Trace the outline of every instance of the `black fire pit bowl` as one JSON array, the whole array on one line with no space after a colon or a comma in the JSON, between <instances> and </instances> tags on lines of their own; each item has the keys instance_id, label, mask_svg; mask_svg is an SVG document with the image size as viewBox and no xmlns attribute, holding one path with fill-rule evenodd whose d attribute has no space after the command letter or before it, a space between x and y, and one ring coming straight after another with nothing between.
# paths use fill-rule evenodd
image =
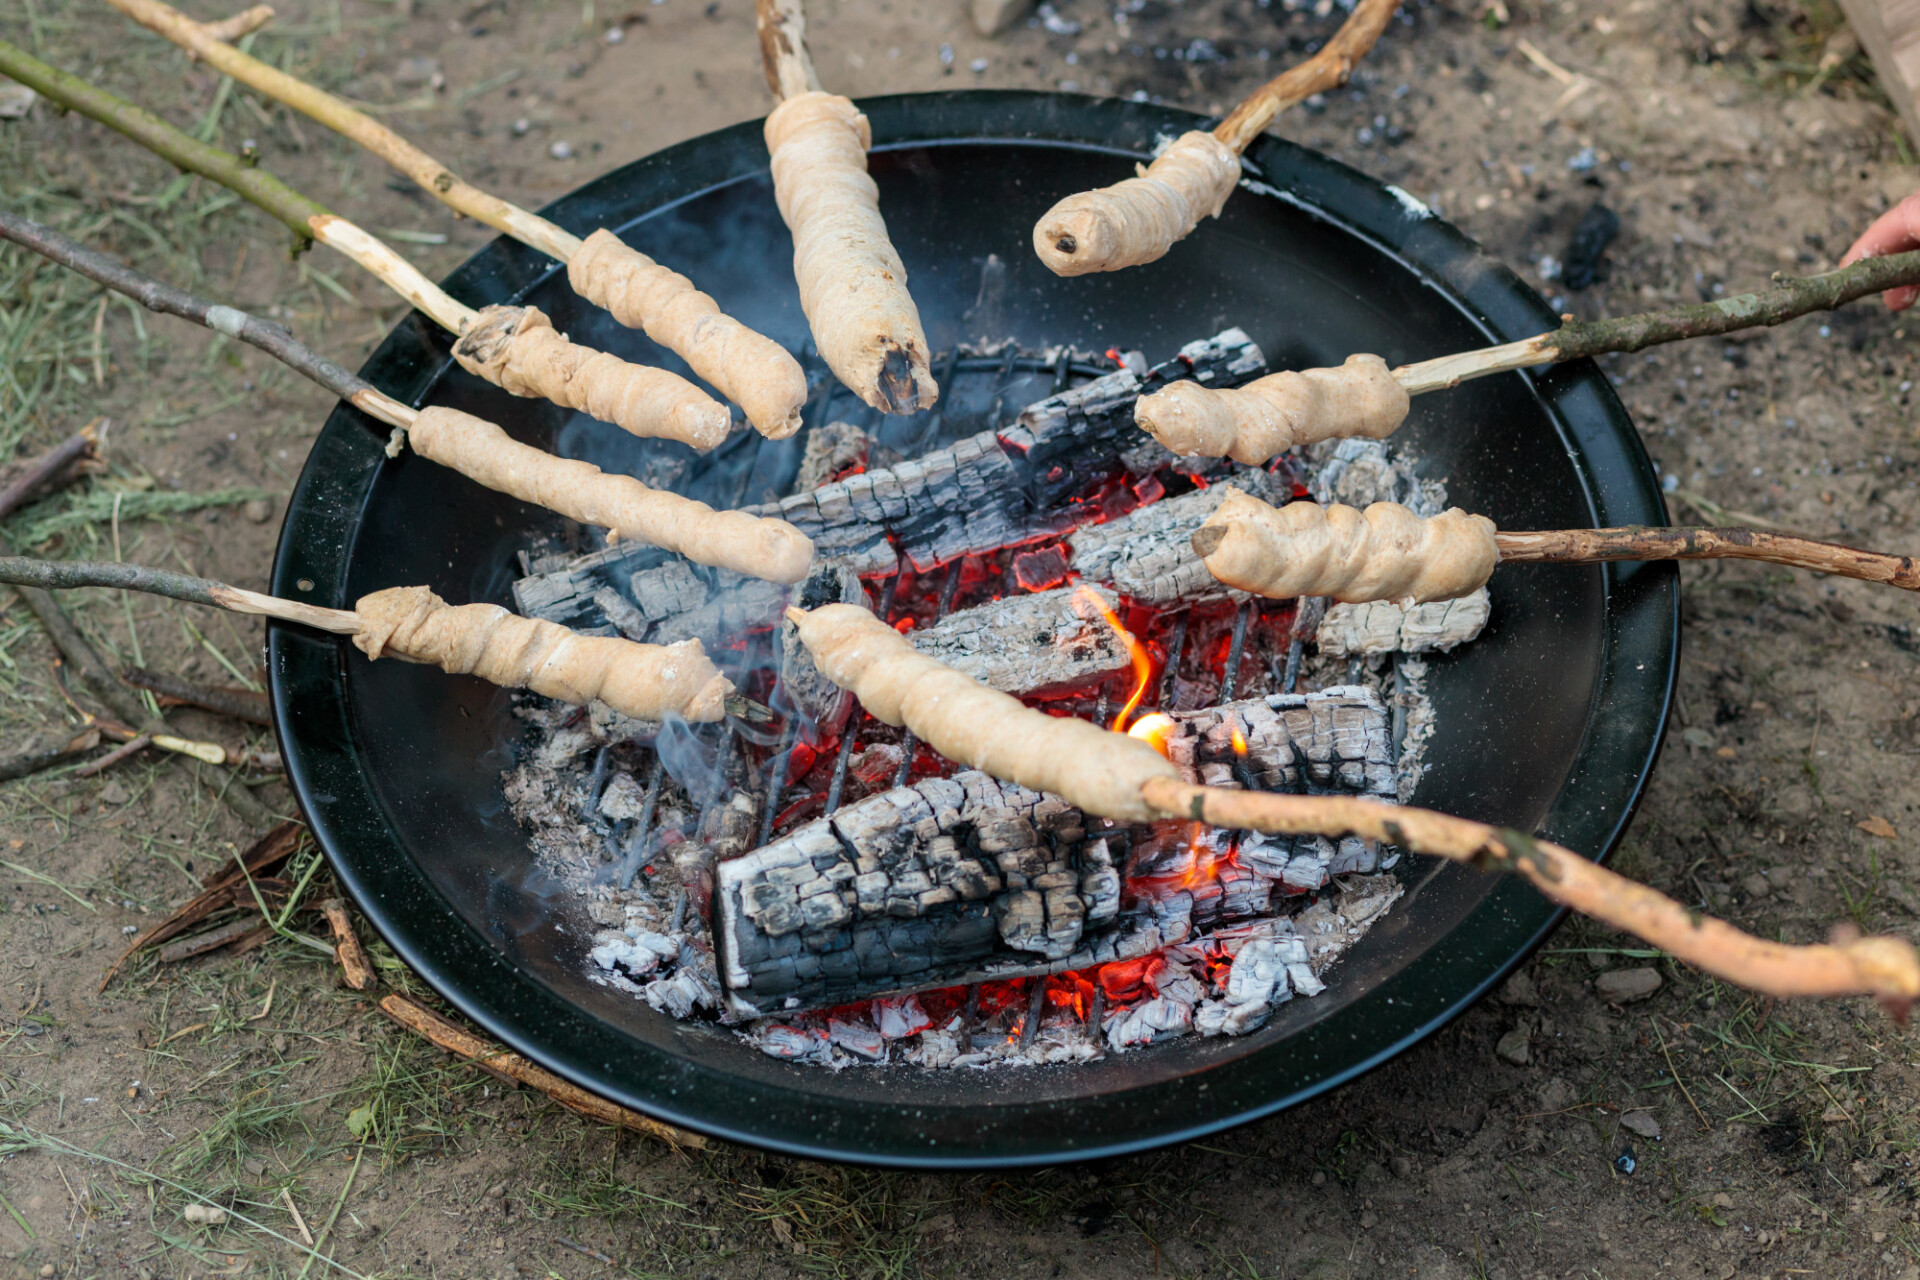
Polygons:
<instances>
[{"instance_id":1,"label":"black fire pit bowl","mask_svg":"<svg viewBox=\"0 0 1920 1280\"><path fill-rule=\"evenodd\" d=\"M523 731L505 691L400 662L369 663L341 639L275 623L269 636L273 704L294 790L341 880L392 948L465 1014L508 1045L597 1093L697 1131L791 1153L904 1166L964 1167L1043 1163L1128 1152L1200 1136L1281 1109L1342 1083L1422 1039L1487 991L1554 927L1557 913L1524 883L1406 857L1407 896L1331 973L1326 994L1283 1004L1266 1028L1246 1038L1186 1039L1087 1065L987 1070L822 1069L776 1061L715 1026L677 1023L589 977L591 928L572 895L537 872L500 786ZM1196 117L1143 105L1024 93L968 92L866 102L877 144L870 163L933 348L981 339L1143 350L1152 361L1232 324L1248 330L1276 368L1334 364L1360 350L1400 363L1535 334L1555 315L1506 268L1404 193L1291 143L1264 136L1251 147L1249 176L1224 211L1152 266L1059 280L1031 252L1031 225L1059 197L1127 177L1156 141L1197 126ZM1494 574L1492 624L1478 641L1431 664L1438 725L1418 803L1532 831L1602 858L1620 837L1655 759L1677 659L1677 579L1669 564L1509 568ZM426 584L452 602L507 601L515 553L557 521L413 455L385 458L386 429L341 406L319 436L290 505L274 571L274 593L337 608L389 585ZM1582 362L1423 396L1396 440L1447 481L1450 501L1512 530L1666 522L1653 470L1608 382ZM545 212L580 235L602 225L690 276L733 314L796 351L809 344L757 121L676 146L594 181ZM415 313L399 324L362 373L409 404L449 404L490 417L527 442L615 463L634 447L620 432L487 387L451 364L448 336ZM501 239L456 271L446 287L465 303L534 302L577 339L640 361L685 366L573 296L560 269L531 250ZM737 492L750 502L790 481L799 445L766 446Z\"/></svg>"}]
</instances>

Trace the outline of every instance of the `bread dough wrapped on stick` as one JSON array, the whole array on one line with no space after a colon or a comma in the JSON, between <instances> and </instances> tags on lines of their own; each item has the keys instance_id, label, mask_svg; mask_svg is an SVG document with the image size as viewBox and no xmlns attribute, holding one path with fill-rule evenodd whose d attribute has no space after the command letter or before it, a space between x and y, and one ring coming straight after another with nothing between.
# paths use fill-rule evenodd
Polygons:
<instances>
[{"instance_id":1,"label":"bread dough wrapped on stick","mask_svg":"<svg viewBox=\"0 0 1920 1280\"><path fill-rule=\"evenodd\" d=\"M1218 215L1237 184L1241 170L1239 154L1209 132L1191 131L1179 137L1135 177L1103 189L1071 195L1054 206L1034 227L1033 242L1037 255L1056 274L1067 276L1114 270L1158 260L1205 218Z\"/></svg>"},{"instance_id":2,"label":"bread dough wrapped on stick","mask_svg":"<svg viewBox=\"0 0 1920 1280\"><path fill-rule=\"evenodd\" d=\"M1069 276L1120 269L1156 261L1208 216L1217 216L1239 180L1243 150L1288 106L1345 83L1358 61L1371 49L1398 5L1398 0L1359 0L1339 31L1317 54L1260 87L1211 132L1191 131L1178 138L1136 176L1109 187L1073 195L1058 203L1035 224L1032 243L1038 256L1056 275Z\"/></svg>"},{"instance_id":3,"label":"bread dough wrapped on stick","mask_svg":"<svg viewBox=\"0 0 1920 1280\"><path fill-rule=\"evenodd\" d=\"M454 357L463 368L516 395L545 399L622 427L636 436L671 438L705 450L724 441L732 424L727 410L692 384L668 370L633 364L570 342L537 307L525 306L489 306L480 312L455 342Z\"/></svg>"},{"instance_id":4,"label":"bread dough wrapped on stick","mask_svg":"<svg viewBox=\"0 0 1920 1280\"><path fill-rule=\"evenodd\" d=\"M749 421L768 438L781 439L798 430L807 390L804 372L788 351L722 312L716 302L684 277L631 248L603 229L582 240L546 219L472 186L387 126L344 101L227 43L272 18L263 7L240 16L257 21L201 24L160 0L111 0L116 8L220 71L339 132L380 157L450 207L568 265L568 279L575 291L611 312L623 325L644 330L653 340L681 355L698 375L743 408Z\"/></svg>"},{"instance_id":5,"label":"bread dough wrapped on stick","mask_svg":"<svg viewBox=\"0 0 1920 1280\"><path fill-rule=\"evenodd\" d=\"M1179 777L1174 767L1145 742L1107 731L1087 721L1048 716L915 650L909 641L861 605L833 604L810 610L791 608L786 613L823 676L855 694L868 712L887 724L905 726L947 759L1031 788L1061 795L1094 813L1138 822L1156 816L1143 800L1141 786L1151 777Z\"/></svg>"},{"instance_id":6,"label":"bread dough wrapped on stick","mask_svg":"<svg viewBox=\"0 0 1920 1280\"><path fill-rule=\"evenodd\" d=\"M449 408L434 406L421 410L407 429L409 443L419 455L455 468L485 486L611 531L616 535L680 553L693 561L780 583L795 583L806 577L813 559L813 545L806 535L787 522L731 510L717 511L695 500L648 487L632 477L605 473L589 462L559 458L511 439L498 425Z\"/></svg>"},{"instance_id":7,"label":"bread dough wrapped on stick","mask_svg":"<svg viewBox=\"0 0 1920 1280\"><path fill-rule=\"evenodd\" d=\"M1379 600L1424 602L1462 597L1485 585L1499 559L1493 521L1455 509L1424 519L1398 503L1376 502L1363 512L1347 506L1297 502L1276 508L1231 487L1218 508L1192 537L1193 546L1215 578L1227 585L1271 598L1326 597L1352 603Z\"/></svg>"},{"instance_id":8,"label":"bread dough wrapped on stick","mask_svg":"<svg viewBox=\"0 0 1920 1280\"><path fill-rule=\"evenodd\" d=\"M1488 518L1454 509L1425 518L1398 504L1379 501L1362 512L1346 506L1296 502L1277 508L1230 487L1219 507L1192 537L1193 547L1221 583L1272 598L1328 596L1349 604L1381 600L1419 603L1465 597L1486 584L1497 563L1516 562L1575 564L1672 559L1744 559L1781 564L1920 592L1920 565L1915 559L1745 528L1627 527L1519 532L1498 531Z\"/></svg>"},{"instance_id":9,"label":"bread dough wrapped on stick","mask_svg":"<svg viewBox=\"0 0 1920 1280\"><path fill-rule=\"evenodd\" d=\"M1237 388L1210 389L1192 380L1180 381L1136 401L1135 422L1172 452L1185 456L1228 457L1248 465L1260 465L1294 447L1329 439L1355 437L1386 438L1403 422L1410 408L1410 397L1379 356L1356 353L1340 367L1279 372Z\"/></svg>"},{"instance_id":10,"label":"bread dough wrapped on stick","mask_svg":"<svg viewBox=\"0 0 1920 1280\"><path fill-rule=\"evenodd\" d=\"M908 414L932 407L940 394L930 372L928 344L907 283L907 272L889 237L878 204L878 189L865 166L872 135L867 119L848 98L822 91L804 46L805 20L800 0L758 0L758 26L768 85L781 100L764 125L778 207L794 238L796 278L802 306L821 355L840 380L870 406L889 414Z\"/></svg>"},{"instance_id":11,"label":"bread dough wrapped on stick","mask_svg":"<svg viewBox=\"0 0 1920 1280\"><path fill-rule=\"evenodd\" d=\"M394 657L460 674L473 674L505 688L522 688L578 706L598 701L627 716L651 721L673 713L695 722L721 720L732 685L709 660L697 639L665 646L641 644L617 638L584 636L552 622L516 615L497 605L450 606L424 586L390 588L361 598L353 610L361 625L352 642L370 658Z\"/></svg>"},{"instance_id":12,"label":"bread dough wrapped on stick","mask_svg":"<svg viewBox=\"0 0 1920 1280\"><path fill-rule=\"evenodd\" d=\"M858 605L788 611L821 673L854 693L877 719L906 727L951 760L1060 797L1091 814L1128 821L1175 819L1281 834L1355 835L1525 878L1549 898L1650 942L1702 970L1753 990L1784 996L1872 994L1899 1014L1920 994L1920 958L1904 939L1879 936L1826 945L1789 946L1757 939L1545 840L1444 814L1353 797L1284 795L1192 785L1145 743L1078 720L1044 715L917 652L903 637Z\"/></svg>"}]
</instances>

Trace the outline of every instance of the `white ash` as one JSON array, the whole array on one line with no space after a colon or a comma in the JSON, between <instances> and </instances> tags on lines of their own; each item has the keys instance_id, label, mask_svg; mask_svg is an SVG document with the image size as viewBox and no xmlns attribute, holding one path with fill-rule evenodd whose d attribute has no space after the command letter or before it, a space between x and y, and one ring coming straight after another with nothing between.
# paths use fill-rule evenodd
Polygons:
<instances>
[{"instance_id":1,"label":"white ash","mask_svg":"<svg viewBox=\"0 0 1920 1280\"><path fill-rule=\"evenodd\" d=\"M830 482L848 469L866 462L873 438L857 425L843 421L833 421L818 427L808 435L794 486L794 492L809 492Z\"/></svg>"},{"instance_id":2,"label":"white ash","mask_svg":"<svg viewBox=\"0 0 1920 1280\"><path fill-rule=\"evenodd\" d=\"M1313 474L1310 486L1314 499L1323 504L1339 503L1361 509L1377 501L1398 502L1424 518L1439 514L1447 508L1445 478L1427 479L1416 476L1417 459L1376 439L1350 438L1323 442L1310 447L1307 453Z\"/></svg>"},{"instance_id":3,"label":"white ash","mask_svg":"<svg viewBox=\"0 0 1920 1280\"><path fill-rule=\"evenodd\" d=\"M1394 704L1404 713L1404 727L1395 768L1395 788L1398 801L1403 804L1410 803L1425 771L1425 755L1435 730L1434 707L1426 692L1426 680L1430 670L1425 662L1412 658L1401 658L1395 666Z\"/></svg>"}]
</instances>

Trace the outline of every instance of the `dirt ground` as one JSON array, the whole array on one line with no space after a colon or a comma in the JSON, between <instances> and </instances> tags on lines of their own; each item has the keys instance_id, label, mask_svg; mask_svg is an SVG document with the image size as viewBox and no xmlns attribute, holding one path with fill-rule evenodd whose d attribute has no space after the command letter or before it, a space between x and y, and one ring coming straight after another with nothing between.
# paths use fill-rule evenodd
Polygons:
<instances>
[{"instance_id":1,"label":"dirt ground","mask_svg":"<svg viewBox=\"0 0 1920 1280\"><path fill-rule=\"evenodd\" d=\"M57 770L0 789L0 1276L405 1275L456 1277L997 1276L1878 1277L1920 1280L1915 1046L1867 1002L1776 1006L1667 966L1651 998L1615 1006L1595 992L1604 970L1648 966L1619 935L1570 924L1500 997L1360 1083L1263 1123L1148 1157L1037 1173L934 1178L819 1166L720 1147L691 1155L579 1121L533 1094L509 1092L393 1028L297 939L168 965L147 959L95 990L126 936L166 913L247 840L205 766L142 760L87 780ZM1409 5L1349 90L1281 120L1282 131L1426 198L1574 313L1614 315L1829 266L1873 215L1919 184L1908 147L1827 0L1440 0ZM1920 911L1920 820L1912 805L1920 710L1911 597L1773 568L1686 567L1686 657L1670 744L1618 866L1768 936L1812 941L1838 921L1913 936ZM766 111L748 0L288 0L253 50L368 104L468 177L533 207L635 156ZM112 471L8 521L8 539L62 557L122 555L263 587L281 505L328 400L269 361L5 251L0 258L0 458L27 456L104 414ZM1610 362L1686 520L1752 520L1894 550L1910 547L1917 440L1908 403L1920 325L1864 305L1772 332ZM1278 0L1062 0L1053 23L980 38L957 0L816 0L811 40L829 85L857 95L973 85L1136 93L1216 113L1339 21ZM0 200L198 291L274 316L351 367L399 317L395 303L325 250L289 262L285 234L233 199L44 104L0 124ZM366 156L183 59L94 0L23 0L0 11L0 35L232 147L252 138L273 170L397 242L437 276L487 240ZM171 604L95 593L68 602L104 651L213 682L255 676L259 628ZM8 595L0 607L0 735L9 745L68 724L33 617ZM1550 276L1583 212L1599 200L1622 220L1601 282L1576 293ZM258 1224L205 1228L182 1219L191 1192L212 1194ZM185 732L237 743L232 723L175 711ZM294 1247L309 1229L329 1263Z\"/></svg>"}]
</instances>

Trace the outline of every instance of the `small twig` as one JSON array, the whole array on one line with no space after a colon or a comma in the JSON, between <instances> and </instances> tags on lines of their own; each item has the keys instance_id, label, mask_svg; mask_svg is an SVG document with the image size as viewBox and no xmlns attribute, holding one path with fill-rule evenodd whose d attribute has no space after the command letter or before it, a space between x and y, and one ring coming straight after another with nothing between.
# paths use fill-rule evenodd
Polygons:
<instances>
[{"instance_id":1,"label":"small twig","mask_svg":"<svg viewBox=\"0 0 1920 1280\"><path fill-rule=\"evenodd\" d=\"M59 765L65 761L91 750L101 744L101 732L96 726L89 726L63 740L56 740L50 744L43 742L34 748L0 760L0 781L8 781L28 776ZM87 776L100 763L95 761L75 771L77 776Z\"/></svg>"},{"instance_id":2,"label":"small twig","mask_svg":"<svg viewBox=\"0 0 1920 1280\"><path fill-rule=\"evenodd\" d=\"M349 988L356 991L366 991L375 984L376 975L347 913L344 902L338 898L329 898L318 905L328 921L336 939L336 954Z\"/></svg>"},{"instance_id":3,"label":"small twig","mask_svg":"<svg viewBox=\"0 0 1920 1280\"><path fill-rule=\"evenodd\" d=\"M310 1246L315 1243L315 1239L291 1195L291 1187L282 1187L282 1199L296 1228L305 1242Z\"/></svg>"},{"instance_id":4,"label":"small twig","mask_svg":"<svg viewBox=\"0 0 1920 1280\"><path fill-rule=\"evenodd\" d=\"M1347 82L1357 64L1374 46L1398 7L1398 0L1360 0L1339 30L1318 53L1259 87L1213 130L1216 139L1241 153L1282 111L1313 95L1341 87Z\"/></svg>"},{"instance_id":5,"label":"small twig","mask_svg":"<svg viewBox=\"0 0 1920 1280\"><path fill-rule=\"evenodd\" d=\"M25 503L45 491L60 487L79 474L79 466L94 457L98 448L98 434L95 424L91 424L24 465L10 483L0 490L0 519L4 519ZM0 209L0 235L5 235L5 223L14 216Z\"/></svg>"},{"instance_id":6,"label":"small twig","mask_svg":"<svg viewBox=\"0 0 1920 1280\"><path fill-rule=\"evenodd\" d=\"M268 726L272 724L269 701L265 694L248 689L203 686L179 677L134 666L122 667L120 675L124 683L159 694L162 704L190 705L252 723Z\"/></svg>"},{"instance_id":7,"label":"small twig","mask_svg":"<svg viewBox=\"0 0 1920 1280\"><path fill-rule=\"evenodd\" d=\"M597 1250L563 1236L555 1236L556 1242L561 1245L606 1264L612 1265L614 1259Z\"/></svg>"},{"instance_id":8,"label":"small twig","mask_svg":"<svg viewBox=\"0 0 1920 1280\"><path fill-rule=\"evenodd\" d=\"M1617 528L1531 532L1497 532L1495 538L1502 562L1589 563L1630 560L1739 558L1785 565L1920 591L1920 568L1911 557L1865 551L1799 537L1741 528L1669 528L1630 526Z\"/></svg>"},{"instance_id":9,"label":"small twig","mask_svg":"<svg viewBox=\"0 0 1920 1280\"><path fill-rule=\"evenodd\" d=\"M680 1150L700 1150L707 1142L700 1136L650 1118L600 1098L519 1056L468 1032L407 997L396 993L383 998L380 1007L388 1016L443 1048L506 1080L538 1090L566 1108L595 1121L648 1134Z\"/></svg>"},{"instance_id":10,"label":"small twig","mask_svg":"<svg viewBox=\"0 0 1920 1280\"><path fill-rule=\"evenodd\" d=\"M143 733L138 734L107 753L75 770L75 777L92 777L143 751L154 743L153 735ZM97 728L93 733L98 734Z\"/></svg>"}]
</instances>

